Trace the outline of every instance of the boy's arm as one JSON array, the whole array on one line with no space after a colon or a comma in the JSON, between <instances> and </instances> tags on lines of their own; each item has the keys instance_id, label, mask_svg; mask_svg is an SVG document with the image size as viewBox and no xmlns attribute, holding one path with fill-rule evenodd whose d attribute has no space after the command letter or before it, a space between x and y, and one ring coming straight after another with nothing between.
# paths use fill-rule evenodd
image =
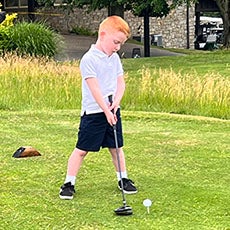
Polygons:
<instances>
[{"instance_id":1,"label":"boy's arm","mask_svg":"<svg viewBox=\"0 0 230 230\"><path fill-rule=\"evenodd\" d=\"M120 104L120 103L125 91L125 82L123 74L121 77L120 75L117 79L117 89L114 99L114 101L110 109L114 109L115 113L116 112Z\"/></svg>"},{"instance_id":2,"label":"boy's arm","mask_svg":"<svg viewBox=\"0 0 230 230\"><path fill-rule=\"evenodd\" d=\"M104 99L99 86L97 79L93 77L86 79L87 84L94 98L105 114L108 122L111 125L116 124L116 118L111 111L109 106L105 103Z\"/></svg>"}]
</instances>

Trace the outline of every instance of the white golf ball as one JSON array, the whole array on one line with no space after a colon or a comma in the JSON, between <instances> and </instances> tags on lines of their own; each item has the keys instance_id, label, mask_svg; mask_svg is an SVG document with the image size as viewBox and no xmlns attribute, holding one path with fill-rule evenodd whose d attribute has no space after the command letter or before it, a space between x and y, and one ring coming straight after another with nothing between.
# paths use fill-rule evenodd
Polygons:
<instances>
[{"instance_id":1,"label":"white golf ball","mask_svg":"<svg viewBox=\"0 0 230 230\"><path fill-rule=\"evenodd\" d=\"M150 199L146 199L143 201L143 205L146 207L150 207L152 205L152 201Z\"/></svg>"}]
</instances>

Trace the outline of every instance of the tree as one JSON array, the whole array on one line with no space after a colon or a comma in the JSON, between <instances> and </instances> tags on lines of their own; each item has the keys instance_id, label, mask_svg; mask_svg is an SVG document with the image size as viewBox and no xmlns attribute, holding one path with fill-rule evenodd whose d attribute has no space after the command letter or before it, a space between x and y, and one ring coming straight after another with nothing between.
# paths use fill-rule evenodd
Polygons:
<instances>
[{"instance_id":1,"label":"tree","mask_svg":"<svg viewBox=\"0 0 230 230\"><path fill-rule=\"evenodd\" d=\"M227 49L230 48L230 0L216 0L217 5L220 11L221 16L223 20L224 33L224 37L223 46L227 48Z\"/></svg>"},{"instance_id":2,"label":"tree","mask_svg":"<svg viewBox=\"0 0 230 230\"><path fill-rule=\"evenodd\" d=\"M88 6L90 10L93 10L105 8L105 7L109 9L109 15L116 14L110 9L119 9L130 10L134 13L133 14L137 16L144 17L144 54L145 58L150 56L149 28L149 17L159 17L166 16L169 12L170 9L168 4L166 0L148 0L144 1L140 0L134 0L136 1L131 0L125 1L127 0L66 0L69 5L70 3L77 6L78 7L82 7L86 5Z\"/></svg>"},{"instance_id":3,"label":"tree","mask_svg":"<svg viewBox=\"0 0 230 230\"><path fill-rule=\"evenodd\" d=\"M141 0L131 1L120 0L124 5L125 10L130 10L132 11L134 15L145 18L144 19L144 56L149 58L150 54L150 38L149 40L150 35L149 30L150 32L149 25L149 17L161 17L165 16L169 13L170 9L168 4L167 1L163 0L151 0L143 1Z\"/></svg>"},{"instance_id":4,"label":"tree","mask_svg":"<svg viewBox=\"0 0 230 230\"><path fill-rule=\"evenodd\" d=\"M150 39L149 38L149 17L162 17L167 15L171 9L183 4L187 4L196 3L200 0L172 0L170 6L167 0L144 0L146 1L140 0L62 0L62 2L67 4L68 6L73 7L73 6L82 7L86 5L89 7L89 10L93 10L105 8L109 9L108 11L109 15L116 14L123 16L114 11L119 8L118 12L122 12L122 8L125 10L131 10L135 16L144 16L144 36L146 40ZM224 28L224 39L223 46L229 49L230 45L230 0L214 0L219 8L221 16L223 20ZM37 1L48 4L51 4L55 2L55 0L37 0ZM145 41L146 45L144 46L149 46L149 44ZM148 56L148 52L146 49L147 54Z\"/></svg>"}]
</instances>

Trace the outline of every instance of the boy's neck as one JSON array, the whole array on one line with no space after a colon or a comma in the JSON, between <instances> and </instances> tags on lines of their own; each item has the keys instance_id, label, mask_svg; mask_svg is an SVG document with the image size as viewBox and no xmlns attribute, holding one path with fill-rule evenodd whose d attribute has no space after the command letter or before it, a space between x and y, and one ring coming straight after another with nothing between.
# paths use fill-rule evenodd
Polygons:
<instances>
[{"instance_id":1,"label":"boy's neck","mask_svg":"<svg viewBox=\"0 0 230 230\"><path fill-rule=\"evenodd\" d=\"M99 50L103 52L104 52L100 43L99 38L96 42L95 47Z\"/></svg>"},{"instance_id":2,"label":"boy's neck","mask_svg":"<svg viewBox=\"0 0 230 230\"><path fill-rule=\"evenodd\" d=\"M100 40L98 39L95 44L95 48L96 48L100 51L104 53L105 55L109 56L111 56L106 53L101 45Z\"/></svg>"}]
</instances>

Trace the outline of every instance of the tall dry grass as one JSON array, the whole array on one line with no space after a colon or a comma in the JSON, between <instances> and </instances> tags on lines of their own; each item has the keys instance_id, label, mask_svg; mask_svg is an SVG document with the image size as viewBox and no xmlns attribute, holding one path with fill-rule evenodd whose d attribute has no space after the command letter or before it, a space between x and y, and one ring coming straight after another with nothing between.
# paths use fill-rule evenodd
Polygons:
<instances>
[{"instance_id":1,"label":"tall dry grass","mask_svg":"<svg viewBox=\"0 0 230 230\"><path fill-rule=\"evenodd\" d=\"M181 72L176 72L172 70L156 69L142 68L141 71L141 78L133 78L127 74L126 79L127 85L126 98L125 96L127 109L132 109L152 111L161 111L175 113L190 114L211 116L228 119L230 116L230 80L217 74L211 73L200 76L195 72L186 74L182 74Z\"/></svg>"},{"instance_id":2,"label":"tall dry grass","mask_svg":"<svg viewBox=\"0 0 230 230\"><path fill-rule=\"evenodd\" d=\"M77 62L73 63L58 63L45 58L35 58L31 57L23 58L13 55L8 55L0 59L1 70L0 75L0 93L1 97L0 102L0 109L24 109L28 108L32 109L51 108L63 109L66 108L79 108L81 95L80 84L81 86L81 80L79 68Z\"/></svg>"},{"instance_id":3,"label":"tall dry grass","mask_svg":"<svg viewBox=\"0 0 230 230\"><path fill-rule=\"evenodd\" d=\"M228 119L230 118L230 79L216 74L212 73L201 76L194 72L185 74L180 72L176 72L172 69L168 70L164 69L152 69L144 68L138 70L140 77L132 76L127 73L126 78L126 92L123 99L122 104L123 109L130 110L138 110L147 111L166 112L207 116ZM81 101L81 78L79 68L79 62L70 62L58 63L49 59L28 57L24 59L13 54L0 58L1 71L0 74L0 109L16 110L29 109L45 109L49 108L60 109L80 109Z\"/></svg>"}]
</instances>

